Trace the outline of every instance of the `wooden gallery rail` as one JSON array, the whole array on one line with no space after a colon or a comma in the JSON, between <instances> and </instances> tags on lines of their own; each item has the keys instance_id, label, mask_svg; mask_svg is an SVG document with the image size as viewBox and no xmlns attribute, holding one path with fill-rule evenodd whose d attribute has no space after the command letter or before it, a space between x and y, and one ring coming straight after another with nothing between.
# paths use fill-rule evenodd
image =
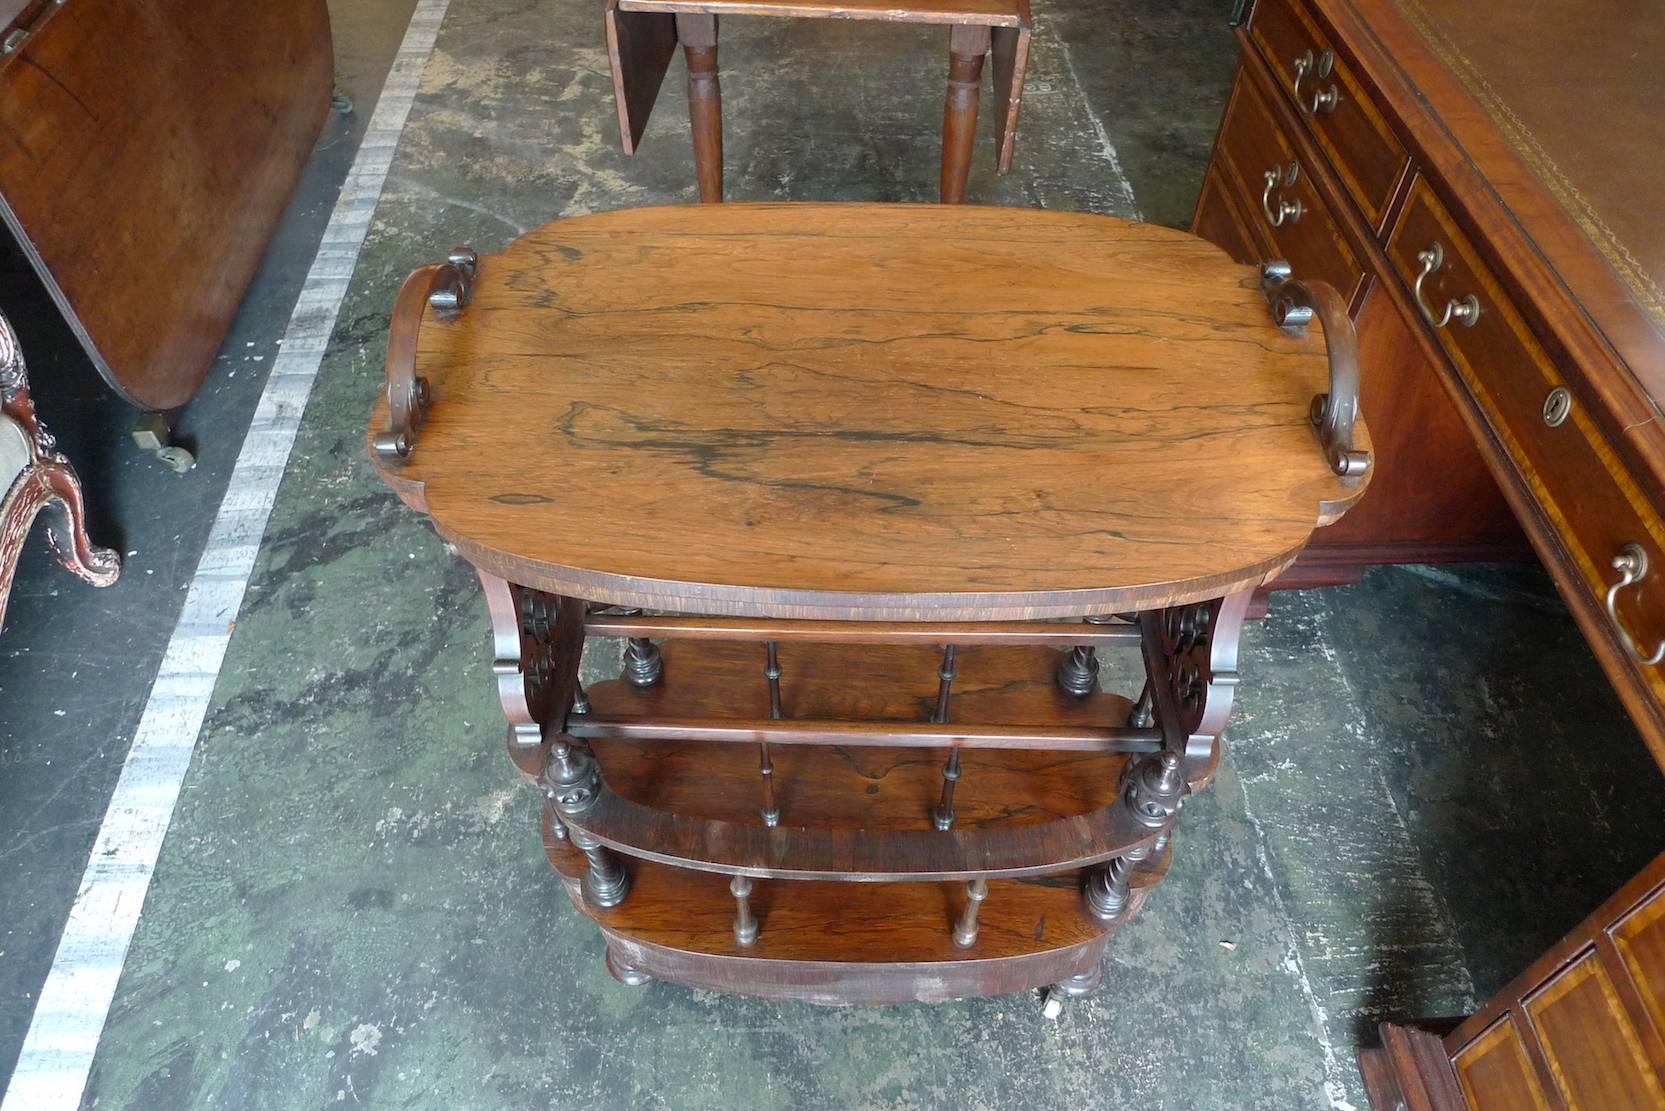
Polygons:
<instances>
[{"instance_id":1,"label":"wooden gallery rail","mask_svg":"<svg viewBox=\"0 0 1665 1111\"><path fill-rule=\"evenodd\" d=\"M1106 942L1166 872L1180 805L1214 775L1237 676L1237 640L1251 595L1362 494L1371 467L1349 322L1333 290L1240 266L1193 236L1104 217L976 208L806 205L697 207L612 213L549 224L485 261L466 250L410 276L392 315L385 396L371 417L371 451L382 477L478 570L490 611L511 760L545 795L545 850L577 907L600 926L613 975L831 1004L935 1001L1051 985L1053 1000L1095 988ZM1102 688L1098 654L1111 648L1138 652L1145 679L1131 699ZM622 675L584 688L578 674L585 649L622 641Z\"/></svg>"}]
</instances>

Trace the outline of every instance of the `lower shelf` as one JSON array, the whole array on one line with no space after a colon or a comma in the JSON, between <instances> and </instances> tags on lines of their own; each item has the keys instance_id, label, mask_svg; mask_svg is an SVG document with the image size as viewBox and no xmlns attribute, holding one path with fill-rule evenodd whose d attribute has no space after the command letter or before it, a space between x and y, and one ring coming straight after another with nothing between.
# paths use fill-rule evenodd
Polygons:
<instances>
[{"instance_id":1,"label":"lower shelf","mask_svg":"<svg viewBox=\"0 0 1665 1111\"><path fill-rule=\"evenodd\" d=\"M952 942L951 929L966 900L965 884L756 881L750 899L761 928L751 946L739 946L733 930L735 907L726 876L627 858L623 862L633 881L628 897L616 908L599 908L585 901L579 887L585 859L568 841L555 838L547 812L543 824L544 850L576 906L603 929L612 969L624 980L630 971L695 987L831 1005L930 1002L1020 991L1094 972L1114 929L1133 917L1167 870L1172 846L1133 872L1130 907L1116 923L1103 923L1083 911L1080 874L989 882L975 943L963 949Z\"/></svg>"}]
</instances>

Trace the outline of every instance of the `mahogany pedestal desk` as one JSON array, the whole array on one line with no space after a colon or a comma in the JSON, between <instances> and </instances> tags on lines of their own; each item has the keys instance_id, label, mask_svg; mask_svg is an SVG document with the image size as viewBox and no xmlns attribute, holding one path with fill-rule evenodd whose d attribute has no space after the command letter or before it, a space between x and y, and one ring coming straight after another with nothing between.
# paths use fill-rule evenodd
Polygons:
<instances>
[{"instance_id":1,"label":"mahogany pedestal desk","mask_svg":"<svg viewBox=\"0 0 1665 1111\"><path fill-rule=\"evenodd\" d=\"M1096 986L1106 940L1167 870L1180 803L1214 775L1236 676L1237 638L1252 592L1293 561L1315 526L1339 517L1366 488L1371 445L1356 412L1358 370L1345 305L1331 288L1232 263L1219 249L1182 232L1106 217L1012 209L871 205L738 205L629 210L548 224L484 260L463 249L410 275L391 315L386 394L371 416L369 443L381 476L478 570L490 609L511 761L545 792L544 846L575 904L600 926L613 974L829 1004L935 1001L1054 985L1067 996ZM1133 699L1100 688L1096 653L1116 646L1139 652L1147 680ZM623 676L582 689L579 654L595 638L625 640Z\"/></svg>"},{"instance_id":2,"label":"mahogany pedestal desk","mask_svg":"<svg viewBox=\"0 0 1665 1111\"><path fill-rule=\"evenodd\" d=\"M1307 549L1321 557L1282 581L1376 561L1481 555L1498 537L1494 481L1547 569L1655 759L1665 767L1665 403L1665 83L1665 22L1658 0L1258 0L1239 34L1241 61L1196 215L1196 229L1243 259L1274 256L1350 295L1370 376L1363 397L1380 447L1380 469L1359 509ZM1384 1026L1384 1048L1364 1057L1377 1108L1665 1108L1665 863L1656 862L1511 985L1450 1032Z\"/></svg>"},{"instance_id":3,"label":"mahogany pedestal desk","mask_svg":"<svg viewBox=\"0 0 1665 1111\"><path fill-rule=\"evenodd\" d=\"M984 59L992 55L997 114L994 121L997 173L1006 174L1011 167L1032 26L1028 0L815 0L607 0L605 28L622 144L626 154L635 154L676 46L683 45L688 71L688 96L697 180L701 202L720 202L723 197L722 113L717 56L718 15L729 15L858 20L945 25L949 28L949 64L943 128L940 198L943 203L962 202L972 160Z\"/></svg>"}]
</instances>

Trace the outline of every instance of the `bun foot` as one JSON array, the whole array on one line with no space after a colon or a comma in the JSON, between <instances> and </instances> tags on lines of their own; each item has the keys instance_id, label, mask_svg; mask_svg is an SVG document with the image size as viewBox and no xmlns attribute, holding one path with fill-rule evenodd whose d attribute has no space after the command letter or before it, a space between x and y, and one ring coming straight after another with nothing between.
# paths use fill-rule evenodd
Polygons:
<instances>
[{"instance_id":1,"label":"bun foot","mask_svg":"<svg viewBox=\"0 0 1665 1111\"><path fill-rule=\"evenodd\" d=\"M642 987L652 980L651 976L630 964L609 948L605 955L605 964L608 971L618 982L628 987Z\"/></svg>"}]
</instances>

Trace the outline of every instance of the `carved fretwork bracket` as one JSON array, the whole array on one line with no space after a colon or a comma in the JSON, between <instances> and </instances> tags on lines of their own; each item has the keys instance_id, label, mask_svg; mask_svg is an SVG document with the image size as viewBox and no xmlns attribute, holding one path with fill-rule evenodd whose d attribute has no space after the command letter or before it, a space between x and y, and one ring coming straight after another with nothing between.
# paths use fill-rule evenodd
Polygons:
<instances>
[{"instance_id":1,"label":"carved fretwork bracket","mask_svg":"<svg viewBox=\"0 0 1665 1111\"><path fill-rule=\"evenodd\" d=\"M510 757L522 774L535 781L542 776L556 737L563 735L578 692L578 670L584 638L585 603L512 584L482 570L479 574L492 620L494 652L493 668L503 709L508 721L508 748Z\"/></svg>"},{"instance_id":2,"label":"carved fretwork bracket","mask_svg":"<svg viewBox=\"0 0 1665 1111\"><path fill-rule=\"evenodd\" d=\"M1315 314L1320 320L1327 348L1329 368L1329 390L1313 398L1309 415L1327 462L1335 474L1350 479L1361 479L1372 466L1371 452L1355 445L1354 427L1359 415L1360 372L1355 328L1347 312L1347 305L1333 287L1321 281L1293 280L1288 263L1273 260L1262 265L1262 289L1278 326L1293 335L1303 335Z\"/></svg>"},{"instance_id":3,"label":"carved fretwork bracket","mask_svg":"<svg viewBox=\"0 0 1665 1111\"><path fill-rule=\"evenodd\" d=\"M1211 761L1217 739L1228 718L1238 680L1237 657L1239 639L1252 591L1243 591L1216 600L1141 613L1142 647L1158 726L1162 730L1166 750L1182 754L1188 763Z\"/></svg>"}]
</instances>

